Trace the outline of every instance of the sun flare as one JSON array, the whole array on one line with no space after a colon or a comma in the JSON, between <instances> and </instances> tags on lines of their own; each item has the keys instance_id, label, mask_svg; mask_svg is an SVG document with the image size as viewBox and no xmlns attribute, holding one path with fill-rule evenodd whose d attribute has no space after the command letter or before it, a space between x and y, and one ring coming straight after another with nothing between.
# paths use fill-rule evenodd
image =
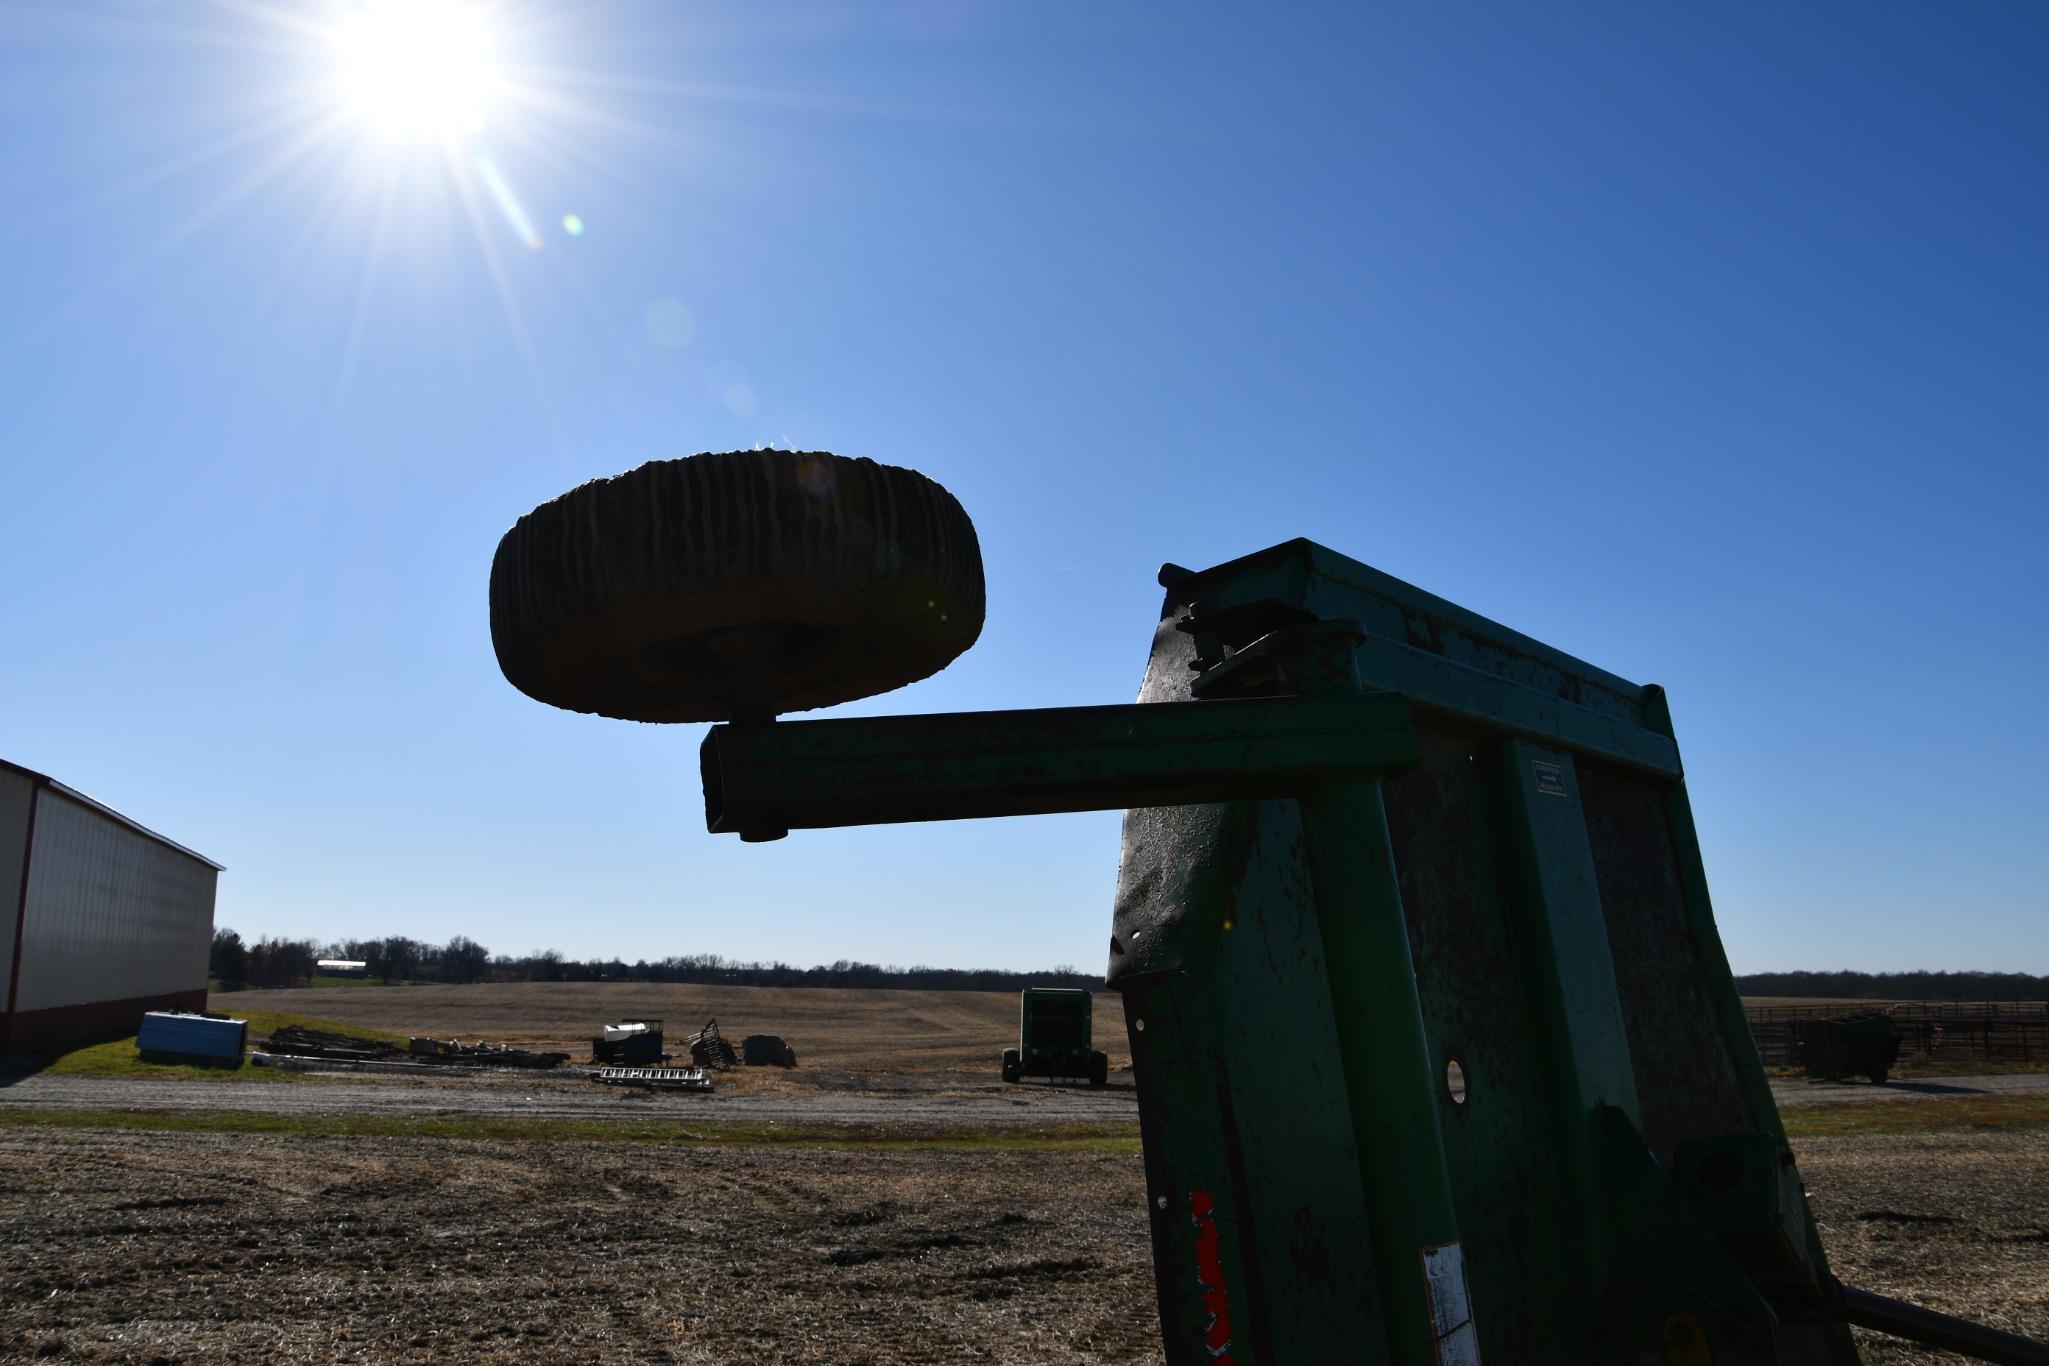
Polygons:
<instances>
[{"instance_id":1,"label":"sun flare","mask_svg":"<svg viewBox=\"0 0 2049 1366\"><path fill-rule=\"evenodd\" d=\"M448 139L481 131L501 85L488 26L477 8L450 0L373 0L338 26L333 36L339 62L337 77L344 101L351 111L394 137Z\"/></svg>"}]
</instances>

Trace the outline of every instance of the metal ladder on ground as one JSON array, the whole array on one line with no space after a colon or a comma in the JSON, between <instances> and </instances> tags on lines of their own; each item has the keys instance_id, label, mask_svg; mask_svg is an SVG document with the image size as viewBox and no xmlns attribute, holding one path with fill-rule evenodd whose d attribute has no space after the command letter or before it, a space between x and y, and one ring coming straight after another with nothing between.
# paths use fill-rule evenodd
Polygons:
<instances>
[{"instance_id":1,"label":"metal ladder on ground","mask_svg":"<svg viewBox=\"0 0 2049 1366\"><path fill-rule=\"evenodd\" d=\"M602 1084L655 1088L671 1090L710 1091L713 1085L710 1076L701 1068L604 1066L593 1073L593 1080Z\"/></svg>"}]
</instances>

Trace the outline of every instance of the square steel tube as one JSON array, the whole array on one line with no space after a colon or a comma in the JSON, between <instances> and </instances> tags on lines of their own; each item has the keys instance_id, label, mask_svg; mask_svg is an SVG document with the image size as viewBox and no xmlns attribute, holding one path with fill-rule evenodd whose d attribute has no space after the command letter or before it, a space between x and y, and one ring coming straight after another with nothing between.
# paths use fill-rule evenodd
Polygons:
<instances>
[{"instance_id":1,"label":"square steel tube","mask_svg":"<svg viewBox=\"0 0 2049 1366\"><path fill-rule=\"evenodd\" d=\"M1419 761L1418 742L1406 698L1393 692L1341 697L1283 697L787 722L724 724L712 727L700 748L708 830L770 836L781 830L1243 801L1294 796L1336 780L1401 772Z\"/></svg>"}]
</instances>

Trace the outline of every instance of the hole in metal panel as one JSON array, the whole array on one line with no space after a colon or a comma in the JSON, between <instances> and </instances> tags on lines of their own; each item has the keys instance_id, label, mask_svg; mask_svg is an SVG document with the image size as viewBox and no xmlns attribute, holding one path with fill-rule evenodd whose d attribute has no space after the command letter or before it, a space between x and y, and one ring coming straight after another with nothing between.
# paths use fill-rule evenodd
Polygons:
<instances>
[{"instance_id":1,"label":"hole in metal panel","mask_svg":"<svg viewBox=\"0 0 2049 1366\"><path fill-rule=\"evenodd\" d=\"M1145 1028L1145 1022L1142 1017L1134 1019L1133 1023L1134 1031L1143 1032Z\"/></svg>"},{"instance_id":2,"label":"hole in metal panel","mask_svg":"<svg viewBox=\"0 0 2049 1366\"><path fill-rule=\"evenodd\" d=\"M1156 1207L1163 1211L1167 1208L1168 1202L1166 1195L1158 1195L1155 1200Z\"/></svg>"},{"instance_id":3,"label":"hole in metal panel","mask_svg":"<svg viewBox=\"0 0 2049 1366\"><path fill-rule=\"evenodd\" d=\"M1447 1062L1445 1074L1445 1083L1448 1096L1455 1105L1462 1105L1467 1101L1468 1087L1466 1072L1460 1061L1455 1058Z\"/></svg>"}]
</instances>

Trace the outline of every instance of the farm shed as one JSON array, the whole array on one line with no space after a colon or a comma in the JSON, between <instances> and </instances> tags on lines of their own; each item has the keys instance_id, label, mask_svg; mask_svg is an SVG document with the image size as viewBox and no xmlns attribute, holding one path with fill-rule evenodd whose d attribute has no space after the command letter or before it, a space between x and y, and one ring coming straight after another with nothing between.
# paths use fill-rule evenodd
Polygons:
<instances>
[{"instance_id":1,"label":"farm shed","mask_svg":"<svg viewBox=\"0 0 2049 1366\"><path fill-rule=\"evenodd\" d=\"M205 1007L217 875L221 866L47 776L0 760L0 984L5 990L5 1014L0 1019L0 1055L135 1029L147 1010Z\"/></svg>"}]
</instances>

